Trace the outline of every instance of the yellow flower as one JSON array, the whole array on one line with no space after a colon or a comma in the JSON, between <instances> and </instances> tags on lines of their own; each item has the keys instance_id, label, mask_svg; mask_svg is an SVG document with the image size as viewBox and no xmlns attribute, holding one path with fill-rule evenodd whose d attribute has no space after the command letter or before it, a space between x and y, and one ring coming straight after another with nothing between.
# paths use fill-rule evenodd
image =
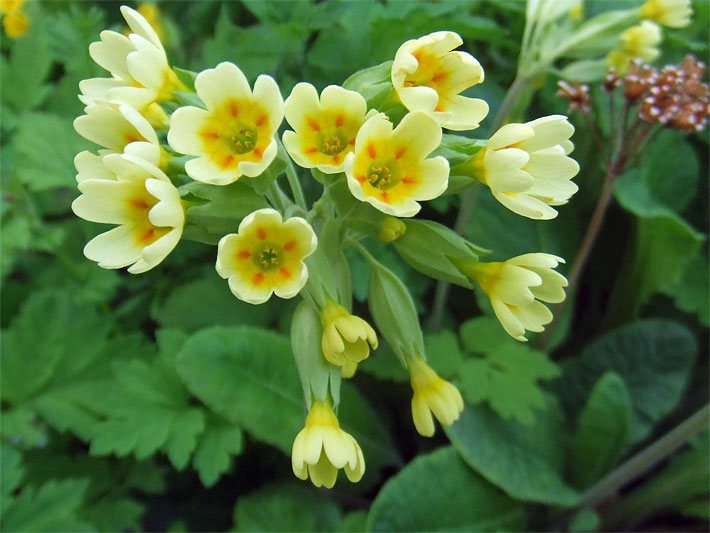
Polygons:
<instances>
[{"instance_id":1,"label":"yellow flower","mask_svg":"<svg viewBox=\"0 0 710 533\"><path fill-rule=\"evenodd\" d=\"M392 83L400 99L406 108L411 111L421 111L431 115L442 127L457 131L475 129L488 113L488 105L484 100L465 97L459 93L484 81L484 72L478 61L467 52L451 51L463 43L459 35L453 32L439 31L417 39L407 41L401 45L395 56L391 72Z\"/></svg>"},{"instance_id":2,"label":"yellow flower","mask_svg":"<svg viewBox=\"0 0 710 533\"><path fill-rule=\"evenodd\" d=\"M423 113L408 113L393 131L393 124L381 115L373 116L362 126L357 135L354 152L347 155L345 162L345 170L349 189L357 199L369 203L384 213L401 217L412 217L422 208L416 200L430 200L439 196L445 191L448 183L449 168L447 160L439 156L427 160L427 156L439 146L442 136L441 129L432 118Z\"/></svg>"},{"instance_id":3,"label":"yellow flower","mask_svg":"<svg viewBox=\"0 0 710 533\"><path fill-rule=\"evenodd\" d=\"M650 19L663 25L673 28L681 28L689 25L693 13L690 0L647 0L640 8L641 17Z\"/></svg>"},{"instance_id":4,"label":"yellow flower","mask_svg":"<svg viewBox=\"0 0 710 533\"><path fill-rule=\"evenodd\" d=\"M322 343L322 348L325 358L333 365L341 367L349 366L345 373L354 372L353 364L356 365L368 357L371 349L376 349L378 345L376 333L366 321L349 313L345 308L330 300L321 310L321 320L323 328Z\"/></svg>"},{"instance_id":5,"label":"yellow flower","mask_svg":"<svg viewBox=\"0 0 710 533\"><path fill-rule=\"evenodd\" d=\"M168 64L166 53L156 32L146 20L136 11L126 6L122 6L121 11L132 32L128 37L113 31L104 31L100 34L101 40L93 43L89 47L90 56L99 65L111 73L112 78L94 78L80 81L80 89L84 95L91 95L104 101L126 103L137 109L141 109L156 101L160 102L172 99L174 92L183 87Z\"/></svg>"},{"instance_id":6,"label":"yellow flower","mask_svg":"<svg viewBox=\"0 0 710 533\"><path fill-rule=\"evenodd\" d=\"M161 14L157 5L152 3L141 3L137 8L137 12L146 20L155 31L158 36L161 40L164 38L164 31L161 19Z\"/></svg>"},{"instance_id":7,"label":"yellow flower","mask_svg":"<svg viewBox=\"0 0 710 533\"><path fill-rule=\"evenodd\" d=\"M148 142L159 148L159 141L155 132L149 122L137 111L128 105L102 104L90 104L85 109L85 114L75 119L74 128L79 134L88 140L93 142L114 152L122 152L126 146L134 142Z\"/></svg>"},{"instance_id":8,"label":"yellow flower","mask_svg":"<svg viewBox=\"0 0 710 533\"><path fill-rule=\"evenodd\" d=\"M346 155L353 151L357 132L367 118L377 113L373 109L368 114L366 101L359 93L332 85L325 88L319 97L315 88L310 83L298 83L284 103L285 118L295 131L286 131L283 135L283 144L295 162L303 168L316 168L327 174L335 174L343 171L343 162Z\"/></svg>"},{"instance_id":9,"label":"yellow flower","mask_svg":"<svg viewBox=\"0 0 710 533\"><path fill-rule=\"evenodd\" d=\"M564 287L568 286L566 278L554 270L564 260L553 255L542 253L531 253L515 257L504 262L472 263L463 270L475 281L489 297L495 314L506 331L513 337L520 341L526 341L525 331L541 332L552 319L552 312L541 302L554 303L562 302L565 298Z\"/></svg>"},{"instance_id":10,"label":"yellow flower","mask_svg":"<svg viewBox=\"0 0 710 533\"><path fill-rule=\"evenodd\" d=\"M316 487L324 486L330 489L334 486L339 469L344 469L347 478L352 482L358 482L362 477L365 470L364 458L360 447L355 439L349 434L340 428L338 420L331 407L326 402L314 401L307 416L304 427L299 433L294 441L292 451L292 466L294 474L300 479L305 480L309 478Z\"/></svg>"},{"instance_id":11,"label":"yellow flower","mask_svg":"<svg viewBox=\"0 0 710 533\"><path fill-rule=\"evenodd\" d=\"M421 357L416 356L408 359L407 363L410 371L410 381L414 392L411 404L412 415L415 426L419 434L426 437L432 437L435 432L433 416L444 426L449 426L457 420L464 406L463 400L459 391L455 386L439 377L435 371L429 367Z\"/></svg>"},{"instance_id":12,"label":"yellow flower","mask_svg":"<svg viewBox=\"0 0 710 533\"><path fill-rule=\"evenodd\" d=\"M30 25L30 20L22 11L13 11L8 13L3 17L2 24L6 35L11 38L18 38L24 35L27 31Z\"/></svg>"},{"instance_id":13,"label":"yellow flower","mask_svg":"<svg viewBox=\"0 0 710 533\"><path fill-rule=\"evenodd\" d=\"M199 74L195 81L196 92L208 109L189 106L177 109L171 117L168 139L170 146L178 152L199 157L186 163L186 172L193 179L210 184L225 185L238 180L241 176L256 177L266 169L277 155L277 143L274 136L283 118L283 101L276 82L269 76L259 75L252 91L246 78L240 69L232 63L224 62Z\"/></svg>"},{"instance_id":14,"label":"yellow flower","mask_svg":"<svg viewBox=\"0 0 710 533\"><path fill-rule=\"evenodd\" d=\"M17 12L21 10L26 0L0 0L0 14L6 14L13 13Z\"/></svg>"},{"instance_id":15,"label":"yellow flower","mask_svg":"<svg viewBox=\"0 0 710 533\"><path fill-rule=\"evenodd\" d=\"M127 270L131 273L142 273L155 267L170 253L180 240L184 224L184 211L178 191L163 172L152 163L128 152L127 154L108 154L99 161L105 167L104 172L94 178L82 179L79 183L80 196L71 205L76 216L94 222L119 226L92 239L84 248L84 255L106 269L122 268L131 265Z\"/></svg>"},{"instance_id":16,"label":"yellow flower","mask_svg":"<svg viewBox=\"0 0 710 533\"><path fill-rule=\"evenodd\" d=\"M284 222L280 214L272 209L262 209L252 213L243 219L239 226L238 233L224 236L219 242L216 269L222 278L227 279L232 293L239 299L253 304L265 303L273 293L282 298L292 298L302 289L308 278L308 270L303 260L315 251L317 244L317 238L310 225L303 218L293 217Z\"/></svg>"},{"instance_id":17,"label":"yellow flower","mask_svg":"<svg viewBox=\"0 0 710 533\"><path fill-rule=\"evenodd\" d=\"M488 186L495 198L507 208L520 215L535 219L551 219L557 216L557 211L551 207L565 204L578 189L577 185L570 180L579 173L579 164L567 155L572 147L570 140L575 129L564 115L552 115L521 124L508 124L499 129L487 142L486 146L473 157L474 176Z\"/></svg>"},{"instance_id":18,"label":"yellow flower","mask_svg":"<svg viewBox=\"0 0 710 533\"><path fill-rule=\"evenodd\" d=\"M607 62L621 73L626 71L631 60L639 58L645 61L651 61L657 58L660 53L657 47L660 43L662 39L660 27L655 23L648 20L643 20L640 25L634 26L622 32L620 39L620 45L618 49L611 52L607 57Z\"/></svg>"}]
</instances>

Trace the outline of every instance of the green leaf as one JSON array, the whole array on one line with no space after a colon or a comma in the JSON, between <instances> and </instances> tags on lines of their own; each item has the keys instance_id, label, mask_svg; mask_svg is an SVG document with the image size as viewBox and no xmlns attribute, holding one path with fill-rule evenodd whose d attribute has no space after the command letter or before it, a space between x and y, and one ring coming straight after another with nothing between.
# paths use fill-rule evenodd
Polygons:
<instances>
[{"instance_id":1,"label":"green leaf","mask_svg":"<svg viewBox=\"0 0 710 533\"><path fill-rule=\"evenodd\" d=\"M420 455L387 482L378 494L370 509L367 527L367 531L507 531L525 530L523 506L502 493L466 466L453 448L446 446L426 455Z\"/></svg>"},{"instance_id":2,"label":"green leaf","mask_svg":"<svg viewBox=\"0 0 710 533\"><path fill-rule=\"evenodd\" d=\"M454 377L462 363L463 357L456 334L449 330L445 330L438 333L426 334L424 338L427 358L428 362L433 369L442 376L449 379Z\"/></svg>"},{"instance_id":3,"label":"green leaf","mask_svg":"<svg viewBox=\"0 0 710 533\"><path fill-rule=\"evenodd\" d=\"M309 485L292 483L269 485L238 499L234 512L234 530L241 532L262 532L280 531L287 532L311 532L332 531L340 519L340 509L326 493L314 491Z\"/></svg>"},{"instance_id":4,"label":"green leaf","mask_svg":"<svg viewBox=\"0 0 710 533\"><path fill-rule=\"evenodd\" d=\"M573 413L581 407L597 380L607 371L614 371L624 380L633 404L631 424L631 443L637 442L645 437L657 422L672 411L684 392L698 349L694 336L686 327L672 321L655 319L636 322L610 332L600 337L584 349L579 358L566 361L563 365L563 378L560 382L560 394L567 409Z\"/></svg>"},{"instance_id":5,"label":"green leaf","mask_svg":"<svg viewBox=\"0 0 710 533\"><path fill-rule=\"evenodd\" d=\"M44 20L41 16L40 18L32 21L29 31L21 38L13 41L9 61L2 66L3 74L0 84L3 108L6 105L16 112L21 113L35 108L40 105L49 93L51 87L44 83L49 74L52 62ZM58 137L55 141L61 141Z\"/></svg>"},{"instance_id":6,"label":"green leaf","mask_svg":"<svg viewBox=\"0 0 710 533\"><path fill-rule=\"evenodd\" d=\"M568 526L570 532L585 532L598 531L601 523L599 515L592 509L588 507L584 507L572 517Z\"/></svg>"},{"instance_id":7,"label":"green leaf","mask_svg":"<svg viewBox=\"0 0 710 533\"><path fill-rule=\"evenodd\" d=\"M697 155L686 138L675 131L667 129L660 131L658 137L644 150L640 165L641 178L646 184L651 194L655 200L677 212L682 212L694 197L696 192L701 172Z\"/></svg>"},{"instance_id":8,"label":"green leaf","mask_svg":"<svg viewBox=\"0 0 710 533\"><path fill-rule=\"evenodd\" d=\"M461 390L468 403L476 404L486 401L504 419L514 418L523 425L531 425L535 418L534 411L543 408L546 404L545 397L538 382L551 379L559 375L558 367L542 352L537 352L524 345L507 343L499 346L486 354L485 358L467 359L459 369Z\"/></svg>"},{"instance_id":9,"label":"green leaf","mask_svg":"<svg viewBox=\"0 0 710 533\"><path fill-rule=\"evenodd\" d=\"M700 323L706 326L710 325L710 266L706 255L699 255L690 260L680 280L674 285L664 290L665 294L673 298L677 307L685 312L696 314Z\"/></svg>"},{"instance_id":10,"label":"green leaf","mask_svg":"<svg viewBox=\"0 0 710 533\"><path fill-rule=\"evenodd\" d=\"M445 430L451 442L466 463L488 480L515 499L566 506L573 506L580 496L562 480L563 454L559 452L564 449L562 426L562 417L555 403L550 401L546 409L539 412L534 426L524 426L514 421L503 420L487 406L466 406L458 421Z\"/></svg>"},{"instance_id":11,"label":"green leaf","mask_svg":"<svg viewBox=\"0 0 710 533\"><path fill-rule=\"evenodd\" d=\"M459 333L464 350L477 354L483 354L492 351L501 345L508 344L515 344L515 341L505 332L497 318L481 316L469 320L463 323L460 328Z\"/></svg>"},{"instance_id":12,"label":"green leaf","mask_svg":"<svg viewBox=\"0 0 710 533\"><path fill-rule=\"evenodd\" d=\"M46 444L47 440L46 430L38 420L34 411L24 406L9 410L3 410L2 415L2 424L0 427L0 432L3 438L11 441L23 447L33 447Z\"/></svg>"},{"instance_id":13,"label":"green leaf","mask_svg":"<svg viewBox=\"0 0 710 533\"><path fill-rule=\"evenodd\" d=\"M606 372L599 379L594 386L583 410L578 418L572 451L572 477L576 486L581 489L588 487L598 480L614 466L628 445L632 409L630 396L623 379L613 372Z\"/></svg>"},{"instance_id":14,"label":"green leaf","mask_svg":"<svg viewBox=\"0 0 710 533\"><path fill-rule=\"evenodd\" d=\"M176 362L178 371L190 391L217 413L248 431L257 438L278 447L286 453L290 453L293 440L302 426L304 417L304 406L297 374L288 340L281 336L268 331L250 327L229 328L218 326L197 332L189 338L178 355Z\"/></svg>"},{"instance_id":15,"label":"green leaf","mask_svg":"<svg viewBox=\"0 0 710 533\"><path fill-rule=\"evenodd\" d=\"M336 527L334 531L338 533L360 533L366 531L367 518L368 516L366 511L354 511L345 515L341 521Z\"/></svg>"},{"instance_id":16,"label":"green leaf","mask_svg":"<svg viewBox=\"0 0 710 533\"><path fill-rule=\"evenodd\" d=\"M73 164L73 159L77 153L90 147L89 143L80 137L74 130L71 121L57 115L41 112L24 114L18 124L18 129L13 143L23 163L16 168L20 181L33 191L42 191L64 187L74 187L76 171Z\"/></svg>"},{"instance_id":17,"label":"green leaf","mask_svg":"<svg viewBox=\"0 0 710 533\"><path fill-rule=\"evenodd\" d=\"M613 303L614 317L620 320L634 315L653 293L666 289L674 284L680 279L687 264L696 254L703 237L670 209L658 203L652 196L647 184L640 179L636 171L620 177L615 186L615 196L622 206L637 217L637 230L633 260L628 263L622 275L621 286Z\"/></svg>"},{"instance_id":18,"label":"green leaf","mask_svg":"<svg viewBox=\"0 0 710 533\"><path fill-rule=\"evenodd\" d=\"M205 487L210 487L216 483L220 476L231 468L232 456L238 454L242 451L243 441L242 431L237 427L217 417L209 417L205 431L202 435L193 460L193 467L198 471L200 479Z\"/></svg>"},{"instance_id":19,"label":"green leaf","mask_svg":"<svg viewBox=\"0 0 710 533\"><path fill-rule=\"evenodd\" d=\"M12 445L4 443L0 450L0 516L4 515L5 508L11 502L13 493L20 484L24 476L24 470L21 464L22 460L22 454ZM3 425L4 423L4 414L3 416Z\"/></svg>"},{"instance_id":20,"label":"green leaf","mask_svg":"<svg viewBox=\"0 0 710 533\"><path fill-rule=\"evenodd\" d=\"M3 531L23 532L52 531L93 531L93 526L83 521L78 515L78 511L83 502L87 486L87 481L81 480L68 479L48 482L36 490L27 486L14 500L8 503L1 518L0 525Z\"/></svg>"},{"instance_id":21,"label":"green leaf","mask_svg":"<svg viewBox=\"0 0 710 533\"><path fill-rule=\"evenodd\" d=\"M239 301L230 291L226 281L219 278L212 269L208 276L174 288L163 302L154 306L150 314L163 328L173 328L188 332L192 332L214 325L267 325L274 322L278 309L278 303L256 306ZM200 303L199 310L195 306L196 301Z\"/></svg>"}]
</instances>

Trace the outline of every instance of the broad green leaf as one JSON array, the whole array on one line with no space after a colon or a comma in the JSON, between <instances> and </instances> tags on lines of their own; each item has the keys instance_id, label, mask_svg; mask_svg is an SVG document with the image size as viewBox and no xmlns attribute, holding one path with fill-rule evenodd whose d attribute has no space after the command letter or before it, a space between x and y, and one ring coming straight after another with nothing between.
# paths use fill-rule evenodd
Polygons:
<instances>
[{"instance_id":1,"label":"broad green leaf","mask_svg":"<svg viewBox=\"0 0 710 533\"><path fill-rule=\"evenodd\" d=\"M185 343L176 360L177 370L190 391L213 410L248 431L257 438L274 445L290 455L293 440L303 425L304 407L299 381L288 340L281 336L265 330L245 326L232 328L217 326L193 334Z\"/></svg>"},{"instance_id":2,"label":"broad green leaf","mask_svg":"<svg viewBox=\"0 0 710 533\"><path fill-rule=\"evenodd\" d=\"M594 386L583 410L578 417L576 431L574 436L572 452L572 477L576 486L582 489L588 487L613 468L628 444L632 410L631 399L623 379L613 372L606 372L599 379Z\"/></svg>"},{"instance_id":3,"label":"broad green leaf","mask_svg":"<svg viewBox=\"0 0 710 533\"><path fill-rule=\"evenodd\" d=\"M701 173L698 157L688 141L676 131L669 129L660 130L658 137L644 151L640 164L641 179L645 182L652 196L660 203L678 212L682 212L695 195Z\"/></svg>"},{"instance_id":4,"label":"broad green leaf","mask_svg":"<svg viewBox=\"0 0 710 533\"><path fill-rule=\"evenodd\" d=\"M706 255L699 255L690 260L680 280L674 285L665 289L664 293L673 298L677 307L686 312L696 314L700 323L706 326L710 325L710 266Z\"/></svg>"},{"instance_id":5,"label":"broad green leaf","mask_svg":"<svg viewBox=\"0 0 710 533\"><path fill-rule=\"evenodd\" d=\"M3 65L3 74L0 84L3 108L6 105L19 114L38 107L50 92L50 86L44 83L50 72L52 61L44 20L41 16L38 20L34 20L28 32L22 38L12 41L9 61Z\"/></svg>"},{"instance_id":6,"label":"broad green leaf","mask_svg":"<svg viewBox=\"0 0 710 533\"><path fill-rule=\"evenodd\" d=\"M166 299L153 307L151 315L162 327L179 329L185 332L192 332L214 325L267 325L273 323L276 317L278 303L256 306L238 300L230 291L226 281L221 279L213 269L206 277L178 286L171 290ZM197 301L200 305L196 306Z\"/></svg>"},{"instance_id":7,"label":"broad green leaf","mask_svg":"<svg viewBox=\"0 0 710 533\"><path fill-rule=\"evenodd\" d=\"M3 531L23 532L52 531L91 531L95 528L78 516L79 509L82 504L88 483L84 480L67 479L60 481L51 481L36 489L27 487L14 499L8 503L0 520L0 526Z\"/></svg>"},{"instance_id":8,"label":"broad green leaf","mask_svg":"<svg viewBox=\"0 0 710 533\"><path fill-rule=\"evenodd\" d=\"M195 452L192 466L198 471L201 482L207 487L214 485L221 476L230 469L232 462L232 456L241 452L243 444L243 438L242 431L237 427L217 417L212 416L207 418L207 425Z\"/></svg>"},{"instance_id":9,"label":"broad green leaf","mask_svg":"<svg viewBox=\"0 0 710 533\"><path fill-rule=\"evenodd\" d=\"M11 501L13 493L20 484L24 476L24 470L21 464L22 460L22 454L18 449L8 443L4 443L0 450L0 516L4 514L5 509ZM4 422L4 413L3 415L3 424Z\"/></svg>"},{"instance_id":10,"label":"broad green leaf","mask_svg":"<svg viewBox=\"0 0 710 533\"><path fill-rule=\"evenodd\" d=\"M311 532L332 531L340 519L340 511L334 500L325 493L317 492L305 483L292 482L267 486L238 499L234 512L234 530L241 532L269 532L273 531L294 532Z\"/></svg>"},{"instance_id":11,"label":"broad green leaf","mask_svg":"<svg viewBox=\"0 0 710 533\"><path fill-rule=\"evenodd\" d=\"M460 328L459 333L464 350L477 354L484 354L493 350L503 344L512 344L516 342L505 331L500 324L498 320L492 317L486 317L482 316L471 319L463 323Z\"/></svg>"},{"instance_id":12,"label":"broad green leaf","mask_svg":"<svg viewBox=\"0 0 710 533\"><path fill-rule=\"evenodd\" d=\"M635 315L641 306L654 293L672 286L680 279L689 260L695 256L702 241L702 236L671 210L657 202L652 196L648 185L640 179L637 172L632 172L619 179L615 186L615 196L622 206L637 217L637 228L633 261L628 263L622 275L622 281L616 297L612 302L613 316L619 320L623 320Z\"/></svg>"},{"instance_id":13,"label":"broad green leaf","mask_svg":"<svg viewBox=\"0 0 710 533\"><path fill-rule=\"evenodd\" d=\"M145 510L143 505L132 499L127 497L115 498L117 497L106 497L98 501L93 501L82 509L82 516L84 516L101 531L141 531L141 518Z\"/></svg>"},{"instance_id":14,"label":"broad green leaf","mask_svg":"<svg viewBox=\"0 0 710 533\"><path fill-rule=\"evenodd\" d=\"M459 420L445 430L451 442L466 463L485 478L515 499L566 506L572 506L577 502L579 495L563 481L562 477L564 438L562 431L562 418L555 403L550 401L546 409L537 413L535 426L524 426L514 421L504 420L486 406L466 406Z\"/></svg>"},{"instance_id":15,"label":"broad green leaf","mask_svg":"<svg viewBox=\"0 0 710 533\"><path fill-rule=\"evenodd\" d=\"M432 368L445 378L451 378L456 375L462 362L463 358L456 334L449 330L445 330L438 333L426 334L424 338L427 358L428 362Z\"/></svg>"},{"instance_id":16,"label":"broad green leaf","mask_svg":"<svg viewBox=\"0 0 710 533\"><path fill-rule=\"evenodd\" d=\"M366 531L367 518L368 516L366 511L354 511L345 515L333 531L340 533L361 533Z\"/></svg>"},{"instance_id":17,"label":"broad green leaf","mask_svg":"<svg viewBox=\"0 0 710 533\"><path fill-rule=\"evenodd\" d=\"M73 164L74 157L77 153L90 147L90 143L84 140L75 132L71 121L64 117L44 112L24 114L19 122L17 133L13 140L14 145L23 163L16 168L20 181L33 191L42 191L64 187L74 187L76 171Z\"/></svg>"},{"instance_id":18,"label":"broad green leaf","mask_svg":"<svg viewBox=\"0 0 710 533\"><path fill-rule=\"evenodd\" d=\"M47 440L46 427L38 420L34 411L26 406L21 406L14 409L2 411L2 424L0 427L0 433L4 439L10 440L22 447L32 447L46 444Z\"/></svg>"},{"instance_id":19,"label":"broad green leaf","mask_svg":"<svg viewBox=\"0 0 710 533\"><path fill-rule=\"evenodd\" d=\"M534 411L543 408L546 404L545 397L538 382L559 376L559 369L544 353L535 351L522 344L505 343L500 345L487 353L485 357L467 359L459 370L461 391L469 403L476 404L486 401L501 416L505 419L513 418L522 424L531 425L535 418Z\"/></svg>"},{"instance_id":20,"label":"broad green leaf","mask_svg":"<svg viewBox=\"0 0 710 533\"><path fill-rule=\"evenodd\" d=\"M657 422L672 411L684 392L698 349L694 336L686 327L672 321L654 319L639 321L619 328L600 337L585 348L578 359L568 359L563 365L563 377L559 385L560 394L567 409L573 414L581 408L597 380L607 371L614 371L625 381L633 406L631 425L631 442L637 442L645 437Z\"/></svg>"},{"instance_id":21,"label":"broad green leaf","mask_svg":"<svg viewBox=\"0 0 710 533\"><path fill-rule=\"evenodd\" d=\"M522 505L502 493L480 476L468 468L452 447L446 446L426 455L420 455L387 482L378 494L369 512L367 531L515 531L524 529L524 511Z\"/></svg>"}]
</instances>

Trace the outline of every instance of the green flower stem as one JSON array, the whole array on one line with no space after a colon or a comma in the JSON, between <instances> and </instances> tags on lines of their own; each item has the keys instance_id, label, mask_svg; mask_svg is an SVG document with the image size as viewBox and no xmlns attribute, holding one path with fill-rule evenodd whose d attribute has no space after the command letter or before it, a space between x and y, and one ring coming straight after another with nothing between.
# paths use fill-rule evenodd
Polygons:
<instances>
[{"instance_id":1,"label":"green flower stem","mask_svg":"<svg viewBox=\"0 0 710 533\"><path fill-rule=\"evenodd\" d=\"M286 162L286 169L285 171L287 179L295 201L304 211L308 211L307 206L303 191L294 165L283 145L281 140L277 138L279 156Z\"/></svg>"}]
</instances>

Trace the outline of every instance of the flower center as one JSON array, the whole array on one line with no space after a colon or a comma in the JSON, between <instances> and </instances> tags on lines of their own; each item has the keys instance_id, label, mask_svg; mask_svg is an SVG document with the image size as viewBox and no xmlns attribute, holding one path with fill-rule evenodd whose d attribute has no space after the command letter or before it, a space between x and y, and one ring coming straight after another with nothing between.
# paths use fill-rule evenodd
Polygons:
<instances>
[{"instance_id":1,"label":"flower center","mask_svg":"<svg viewBox=\"0 0 710 533\"><path fill-rule=\"evenodd\" d=\"M278 268L281 264L281 251L279 247L269 243L265 243L259 248L257 250L253 255L254 260L257 266L263 270L268 271Z\"/></svg>"},{"instance_id":2,"label":"flower center","mask_svg":"<svg viewBox=\"0 0 710 533\"><path fill-rule=\"evenodd\" d=\"M323 137L321 143L320 152L329 155L334 155L338 154L344 150L347 146L347 142L345 138L339 133L335 133L331 135L327 135Z\"/></svg>"},{"instance_id":3,"label":"flower center","mask_svg":"<svg viewBox=\"0 0 710 533\"><path fill-rule=\"evenodd\" d=\"M373 166L370 167L368 174L368 181L375 188L383 190L392 186L392 175L388 166Z\"/></svg>"},{"instance_id":4,"label":"flower center","mask_svg":"<svg viewBox=\"0 0 710 533\"><path fill-rule=\"evenodd\" d=\"M257 133L255 129L244 127L238 129L235 134L231 136L230 141L232 150L241 155L250 152L255 148L257 139Z\"/></svg>"}]
</instances>

